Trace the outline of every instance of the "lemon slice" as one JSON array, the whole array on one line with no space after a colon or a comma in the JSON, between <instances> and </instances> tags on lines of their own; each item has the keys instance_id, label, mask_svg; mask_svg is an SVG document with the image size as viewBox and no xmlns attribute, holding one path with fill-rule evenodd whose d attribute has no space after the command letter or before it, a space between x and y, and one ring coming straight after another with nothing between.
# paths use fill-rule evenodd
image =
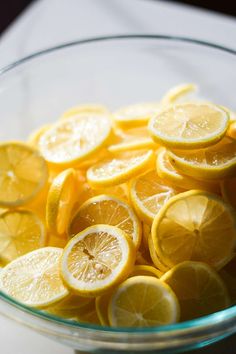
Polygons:
<instances>
[{"instance_id":1,"label":"lemon slice","mask_svg":"<svg viewBox=\"0 0 236 354\"><path fill-rule=\"evenodd\" d=\"M101 195L88 199L78 210L75 214L71 222L69 229L69 235L72 236L82 231L88 227L99 224L104 224L118 227L129 236L132 240L136 249L139 247L141 241L142 231L140 222L136 216L132 209L128 204L117 198L112 196L106 195Z\"/></svg>"},{"instance_id":2,"label":"lemon slice","mask_svg":"<svg viewBox=\"0 0 236 354\"><path fill-rule=\"evenodd\" d=\"M109 305L108 313L111 326L120 327L141 327L165 325L177 322L179 319L179 303L174 293L169 286L152 276L136 276L128 279L118 286L111 299Z\"/></svg>"},{"instance_id":3,"label":"lemon slice","mask_svg":"<svg viewBox=\"0 0 236 354\"><path fill-rule=\"evenodd\" d=\"M88 114L96 114L100 115L107 114L109 113L108 109L104 106L99 104L93 104L89 103L91 104L83 104L76 106L73 107L67 110L62 114L61 119L69 118L73 116Z\"/></svg>"},{"instance_id":4,"label":"lemon slice","mask_svg":"<svg viewBox=\"0 0 236 354\"><path fill-rule=\"evenodd\" d=\"M194 84L189 83L187 84L183 84L175 86L172 88L166 93L161 101L162 104L164 105L173 104L181 98L182 98L188 94L197 90L197 86Z\"/></svg>"},{"instance_id":5,"label":"lemon slice","mask_svg":"<svg viewBox=\"0 0 236 354\"><path fill-rule=\"evenodd\" d=\"M134 263L135 257L135 250L131 239L122 231L117 227L106 225L96 225L90 227L73 237L64 250L61 262L61 274L66 285L79 295L86 296L96 296L104 293L118 284L127 277Z\"/></svg>"},{"instance_id":6,"label":"lemon slice","mask_svg":"<svg viewBox=\"0 0 236 354\"><path fill-rule=\"evenodd\" d=\"M72 211L76 201L76 174L74 169L70 168L60 173L54 180L49 190L47 199L46 210L46 219L48 230L52 233L61 235L67 230Z\"/></svg>"},{"instance_id":7,"label":"lemon slice","mask_svg":"<svg viewBox=\"0 0 236 354\"><path fill-rule=\"evenodd\" d=\"M235 176L236 172L236 141L229 138L225 138L214 146L203 149L188 151L175 150L167 152L170 159L171 164L187 175L197 178L204 179L221 179L227 177Z\"/></svg>"},{"instance_id":8,"label":"lemon slice","mask_svg":"<svg viewBox=\"0 0 236 354\"><path fill-rule=\"evenodd\" d=\"M226 286L230 296L231 302L231 304L235 304L236 302L236 257L234 256L231 261L224 266L219 272L219 274L223 281Z\"/></svg>"},{"instance_id":9,"label":"lemon slice","mask_svg":"<svg viewBox=\"0 0 236 354\"><path fill-rule=\"evenodd\" d=\"M148 239L149 250L151 259L156 268L162 273L164 273L169 270L169 267L161 260L156 252L151 235L150 235Z\"/></svg>"},{"instance_id":10,"label":"lemon slice","mask_svg":"<svg viewBox=\"0 0 236 354\"><path fill-rule=\"evenodd\" d=\"M163 273L158 269L152 266L148 265L135 265L132 272L131 271L130 277L137 276L141 276L139 275L146 276L153 276L159 278L161 277Z\"/></svg>"},{"instance_id":11,"label":"lemon slice","mask_svg":"<svg viewBox=\"0 0 236 354\"><path fill-rule=\"evenodd\" d=\"M140 103L124 107L114 112L113 117L114 120L117 125L122 128L133 128L139 126L145 125L153 115L157 114L160 109L160 103L151 102L149 103Z\"/></svg>"},{"instance_id":12,"label":"lemon slice","mask_svg":"<svg viewBox=\"0 0 236 354\"><path fill-rule=\"evenodd\" d=\"M128 129L124 131L120 130L116 130L116 138L115 143L109 146L108 149L111 153L116 153L124 151L136 150L141 149L156 149L158 146L153 140L150 136L150 135L146 127L138 127L136 128Z\"/></svg>"},{"instance_id":13,"label":"lemon slice","mask_svg":"<svg viewBox=\"0 0 236 354\"><path fill-rule=\"evenodd\" d=\"M204 263L200 262L196 262L186 261L174 267L162 276L161 280L170 286L175 293L180 303L181 317L182 321L188 320L219 311L229 306L230 304L229 296L226 288L220 276L211 267Z\"/></svg>"},{"instance_id":14,"label":"lemon slice","mask_svg":"<svg viewBox=\"0 0 236 354\"><path fill-rule=\"evenodd\" d=\"M230 204L235 208L236 208L236 192L235 194L236 188L236 177L232 178L229 178L221 181L221 185L220 183L221 189L221 193L225 201Z\"/></svg>"},{"instance_id":15,"label":"lemon slice","mask_svg":"<svg viewBox=\"0 0 236 354\"><path fill-rule=\"evenodd\" d=\"M108 315L108 306L111 298L112 292L108 292L103 295L96 297L96 302L95 300L97 315L99 319L101 324L104 326L110 326Z\"/></svg>"},{"instance_id":16,"label":"lemon slice","mask_svg":"<svg viewBox=\"0 0 236 354\"><path fill-rule=\"evenodd\" d=\"M38 145L41 137L46 131L50 129L52 125L50 124L45 124L31 133L28 138L27 141L28 144L34 146L32 147L38 148Z\"/></svg>"},{"instance_id":17,"label":"lemon slice","mask_svg":"<svg viewBox=\"0 0 236 354\"><path fill-rule=\"evenodd\" d=\"M0 262L7 263L24 254L34 250L41 247L45 246L47 239L45 230L44 226L42 222L37 216L37 215L29 211L21 210L14 210L12 211L8 211L0 215Z\"/></svg>"},{"instance_id":18,"label":"lemon slice","mask_svg":"<svg viewBox=\"0 0 236 354\"><path fill-rule=\"evenodd\" d=\"M234 211L218 196L202 191L192 190L178 195L170 199L155 218L152 227L152 237L155 249L160 258L167 266L171 267L186 260L201 261L207 263L216 268L221 268L232 255L236 244L236 228Z\"/></svg>"},{"instance_id":19,"label":"lemon slice","mask_svg":"<svg viewBox=\"0 0 236 354\"><path fill-rule=\"evenodd\" d=\"M84 115L80 115L63 120L54 125L41 136L39 143L39 148L44 157L49 163L63 167L74 165L77 165L92 155L97 151L102 148L108 139L111 131L111 121L108 115L103 115L99 116L86 114Z\"/></svg>"},{"instance_id":20,"label":"lemon slice","mask_svg":"<svg viewBox=\"0 0 236 354\"><path fill-rule=\"evenodd\" d=\"M130 197L134 208L141 220L151 225L154 218L164 204L173 196L181 192L181 190L167 185L165 181L161 180L158 176L155 170L152 170L143 175L136 178L131 182L130 191Z\"/></svg>"},{"instance_id":21,"label":"lemon slice","mask_svg":"<svg viewBox=\"0 0 236 354\"><path fill-rule=\"evenodd\" d=\"M118 156L100 163L90 168L87 172L87 178L89 183L95 188L112 186L123 183L145 170L152 163L154 156L153 150L142 151L142 150L122 154L121 156Z\"/></svg>"},{"instance_id":22,"label":"lemon slice","mask_svg":"<svg viewBox=\"0 0 236 354\"><path fill-rule=\"evenodd\" d=\"M186 175L182 174L171 164L170 159L167 152L165 148L159 148L157 155L156 167L158 175L166 181L175 186L184 189L199 189L204 190L215 193L220 193L220 185L218 181L214 181L198 180L190 177Z\"/></svg>"},{"instance_id":23,"label":"lemon slice","mask_svg":"<svg viewBox=\"0 0 236 354\"><path fill-rule=\"evenodd\" d=\"M1 290L8 295L13 297L17 300L29 306L39 308L47 307L69 295L68 289L64 286L59 273L59 261L62 255L62 248L46 247L34 251L18 258L7 265L3 270L0 275Z\"/></svg>"},{"instance_id":24,"label":"lemon slice","mask_svg":"<svg viewBox=\"0 0 236 354\"><path fill-rule=\"evenodd\" d=\"M37 151L23 143L19 142L9 142L0 144L0 206L5 207L13 207L22 205L35 197L38 192L42 189L46 182L47 176L47 166L45 160L41 157Z\"/></svg>"},{"instance_id":25,"label":"lemon slice","mask_svg":"<svg viewBox=\"0 0 236 354\"><path fill-rule=\"evenodd\" d=\"M218 107L211 104L203 103L184 103L182 104L178 104L165 108L152 118L149 123L149 131L155 141L168 147L184 149L192 149L201 148L215 144L225 135L229 122L229 117L227 112Z\"/></svg>"}]
</instances>

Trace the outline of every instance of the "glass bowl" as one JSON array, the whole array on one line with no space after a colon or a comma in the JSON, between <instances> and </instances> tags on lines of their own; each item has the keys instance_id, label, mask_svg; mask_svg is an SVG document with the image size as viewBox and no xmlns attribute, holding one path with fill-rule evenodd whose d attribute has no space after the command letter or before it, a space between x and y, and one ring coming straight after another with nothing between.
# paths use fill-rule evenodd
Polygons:
<instances>
[{"instance_id":1,"label":"glass bowl","mask_svg":"<svg viewBox=\"0 0 236 354\"><path fill-rule=\"evenodd\" d=\"M104 104L113 109L131 103L157 100L171 87L182 82L195 82L200 88L202 96L210 100L226 106L234 110L236 106L235 94L236 90L236 51L213 44L187 38L152 35L127 35L89 39L66 44L34 54L15 63L0 71L0 117L1 123L0 140L25 139L32 130L45 123L56 120L64 110L79 103L91 102ZM207 345L233 333L236 327L236 306L202 318L169 326L146 328L109 328L86 324L79 324L69 320L64 320L24 306L0 292L0 312L5 315L43 334L78 350L100 353L131 353L136 352L173 353Z\"/></svg>"}]
</instances>

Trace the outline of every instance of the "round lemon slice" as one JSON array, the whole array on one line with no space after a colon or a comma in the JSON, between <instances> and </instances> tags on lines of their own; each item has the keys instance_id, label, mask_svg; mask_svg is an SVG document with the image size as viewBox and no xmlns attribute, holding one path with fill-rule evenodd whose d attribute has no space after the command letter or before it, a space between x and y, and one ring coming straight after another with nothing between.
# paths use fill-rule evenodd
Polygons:
<instances>
[{"instance_id":1,"label":"round lemon slice","mask_svg":"<svg viewBox=\"0 0 236 354\"><path fill-rule=\"evenodd\" d=\"M95 301L96 307L97 315L100 321L103 326L110 326L108 315L108 306L111 298L112 292L108 292L103 295L96 297L96 303Z\"/></svg>"},{"instance_id":2,"label":"round lemon slice","mask_svg":"<svg viewBox=\"0 0 236 354\"><path fill-rule=\"evenodd\" d=\"M8 264L3 270L0 275L1 290L8 295L25 304L32 307L41 308L49 306L64 298L69 295L69 292L62 282L59 271L59 261L62 255L62 248L46 247L34 251L22 256Z\"/></svg>"},{"instance_id":3,"label":"round lemon slice","mask_svg":"<svg viewBox=\"0 0 236 354\"><path fill-rule=\"evenodd\" d=\"M146 127L138 127L136 128L128 129L124 131L116 129L116 138L115 143L109 146L108 149L111 153L116 153L124 151L136 150L141 149L156 149L158 146L153 140L150 136L150 135Z\"/></svg>"},{"instance_id":4,"label":"round lemon slice","mask_svg":"<svg viewBox=\"0 0 236 354\"><path fill-rule=\"evenodd\" d=\"M61 262L61 274L66 285L79 295L86 297L100 295L117 285L127 277L135 261L135 249L131 240L123 231L116 227L107 225L95 225L86 229L72 238L69 242L64 250Z\"/></svg>"},{"instance_id":5,"label":"round lemon slice","mask_svg":"<svg viewBox=\"0 0 236 354\"><path fill-rule=\"evenodd\" d=\"M38 148L38 146L41 136L53 125L49 124L45 124L31 133L28 138L27 141L28 144L36 148Z\"/></svg>"},{"instance_id":6,"label":"round lemon slice","mask_svg":"<svg viewBox=\"0 0 236 354\"><path fill-rule=\"evenodd\" d=\"M204 262L216 268L221 268L231 257L234 252L236 241L236 227L234 211L218 196L202 191L194 190L182 193L170 199L155 218L152 227L152 238L156 252L163 263L170 267L187 260L200 261Z\"/></svg>"},{"instance_id":7,"label":"round lemon slice","mask_svg":"<svg viewBox=\"0 0 236 354\"><path fill-rule=\"evenodd\" d=\"M54 125L41 136L39 143L39 148L43 156L49 163L63 167L74 165L77 165L92 155L98 150L102 148L108 139L111 131L111 121L108 115L100 115L98 120L98 115L86 114L84 115L80 115L63 120Z\"/></svg>"},{"instance_id":8,"label":"round lemon slice","mask_svg":"<svg viewBox=\"0 0 236 354\"><path fill-rule=\"evenodd\" d=\"M236 172L236 141L227 137L221 141L214 146L203 149L188 151L177 150L167 151L171 164L185 174L193 177L207 180L212 179L221 179L227 177L235 176Z\"/></svg>"},{"instance_id":9,"label":"round lemon slice","mask_svg":"<svg viewBox=\"0 0 236 354\"><path fill-rule=\"evenodd\" d=\"M0 262L5 264L24 254L32 251L38 248L45 246L47 239L45 228L43 223L36 214L29 211L23 210L13 210L11 211L7 211L0 215Z\"/></svg>"},{"instance_id":10,"label":"round lemon slice","mask_svg":"<svg viewBox=\"0 0 236 354\"><path fill-rule=\"evenodd\" d=\"M128 279L118 286L110 301L108 311L110 326L121 327L143 327L165 325L177 322L179 319L179 303L174 293L169 286L152 276L136 276Z\"/></svg>"},{"instance_id":11,"label":"round lemon slice","mask_svg":"<svg viewBox=\"0 0 236 354\"><path fill-rule=\"evenodd\" d=\"M164 204L173 196L181 192L181 190L167 185L166 182L159 178L155 170L151 170L145 174L138 177L132 180L130 188L130 197L134 208L137 213L142 220L148 224L152 224L154 218Z\"/></svg>"},{"instance_id":12,"label":"round lemon slice","mask_svg":"<svg viewBox=\"0 0 236 354\"><path fill-rule=\"evenodd\" d=\"M152 150L142 151L141 149L140 151L136 151L122 154L113 158L100 163L88 169L87 174L87 178L89 183L95 188L112 186L123 183L145 170L153 162L154 154Z\"/></svg>"},{"instance_id":13,"label":"round lemon slice","mask_svg":"<svg viewBox=\"0 0 236 354\"><path fill-rule=\"evenodd\" d=\"M33 199L36 195L45 185L47 178L47 166L45 161L36 150L21 142L8 142L0 144L0 206L5 207L13 207L22 205Z\"/></svg>"},{"instance_id":14,"label":"round lemon slice","mask_svg":"<svg viewBox=\"0 0 236 354\"><path fill-rule=\"evenodd\" d=\"M196 262L186 261L174 267L162 276L161 280L170 286L175 293L179 301L180 305L181 320L183 321L188 320L219 311L229 306L230 304L229 296L226 288L220 276L211 267L204 263L200 262Z\"/></svg>"},{"instance_id":15,"label":"round lemon slice","mask_svg":"<svg viewBox=\"0 0 236 354\"><path fill-rule=\"evenodd\" d=\"M69 118L73 116L88 114L98 114L102 115L105 114L109 114L108 108L104 106L99 104L95 104L89 103L91 104L83 104L76 106L72 107L64 112L61 117L61 119Z\"/></svg>"},{"instance_id":16,"label":"round lemon slice","mask_svg":"<svg viewBox=\"0 0 236 354\"><path fill-rule=\"evenodd\" d=\"M187 84L183 84L175 86L172 88L166 93L161 101L162 105L174 104L177 101L182 98L182 99L186 97L185 96L197 90L197 86L194 84L189 83Z\"/></svg>"},{"instance_id":17,"label":"round lemon slice","mask_svg":"<svg viewBox=\"0 0 236 354\"><path fill-rule=\"evenodd\" d=\"M160 109L160 103L150 102L152 103L140 103L132 105L125 107L122 108L113 113L113 119L118 126L122 128L133 128L139 126L146 125L149 120L152 116L158 113Z\"/></svg>"},{"instance_id":18,"label":"round lemon slice","mask_svg":"<svg viewBox=\"0 0 236 354\"><path fill-rule=\"evenodd\" d=\"M63 234L67 230L69 221L71 217L72 210L75 204L76 200L76 173L74 169L70 168L60 173L53 181L50 187L47 198L46 211L46 221L48 229L51 233L59 234L59 235Z\"/></svg>"},{"instance_id":19,"label":"round lemon slice","mask_svg":"<svg viewBox=\"0 0 236 354\"><path fill-rule=\"evenodd\" d=\"M235 194L236 188L236 177L232 178L229 178L221 181L221 185L220 183L221 189L221 193L225 201L230 204L235 208L236 208L236 192Z\"/></svg>"},{"instance_id":20,"label":"round lemon slice","mask_svg":"<svg viewBox=\"0 0 236 354\"><path fill-rule=\"evenodd\" d=\"M151 119L149 123L149 130L154 140L168 147L184 149L192 149L201 148L215 144L224 136L227 130L229 122L229 118L228 113L217 106L206 103L184 103L182 104L178 104L165 108Z\"/></svg>"},{"instance_id":21,"label":"round lemon slice","mask_svg":"<svg viewBox=\"0 0 236 354\"><path fill-rule=\"evenodd\" d=\"M81 206L75 214L71 222L69 229L69 235L73 236L90 226L100 224L104 224L118 227L129 236L132 240L136 249L139 247L141 240L142 233L141 224L137 217L130 206L126 203L119 199L115 197L107 195L100 195L89 199L83 204Z\"/></svg>"},{"instance_id":22,"label":"round lemon slice","mask_svg":"<svg viewBox=\"0 0 236 354\"><path fill-rule=\"evenodd\" d=\"M150 265L135 265L132 272L131 271L130 277L137 276L141 276L139 275L146 276L153 276L159 278L161 277L163 273L158 269Z\"/></svg>"},{"instance_id":23,"label":"round lemon slice","mask_svg":"<svg viewBox=\"0 0 236 354\"><path fill-rule=\"evenodd\" d=\"M158 175L166 181L175 186L184 189L197 189L206 190L210 192L216 193L220 193L220 183L217 181L198 180L190 177L186 175L180 173L171 163L166 149L161 147L158 151L157 156L156 167Z\"/></svg>"}]
</instances>

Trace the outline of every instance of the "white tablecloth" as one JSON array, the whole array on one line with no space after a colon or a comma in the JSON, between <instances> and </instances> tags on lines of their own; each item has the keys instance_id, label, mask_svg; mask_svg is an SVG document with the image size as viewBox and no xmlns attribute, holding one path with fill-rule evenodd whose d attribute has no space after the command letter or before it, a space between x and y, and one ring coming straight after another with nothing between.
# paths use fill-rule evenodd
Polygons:
<instances>
[{"instance_id":1,"label":"white tablecloth","mask_svg":"<svg viewBox=\"0 0 236 354\"><path fill-rule=\"evenodd\" d=\"M170 34L188 36L215 42L236 49L236 22L234 18L196 9L196 8L179 5L166 1L142 0L38 0L31 5L9 28L0 39L0 67L5 65L31 53L57 44L86 37L113 34L143 33L156 34ZM7 319L0 317L0 350L2 354L73 354L72 350L37 334ZM218 344L212 351L206 350L200 352L202 353L235 354L236 341L230 340L223 346Z\"/></svg>"}]
</instances>

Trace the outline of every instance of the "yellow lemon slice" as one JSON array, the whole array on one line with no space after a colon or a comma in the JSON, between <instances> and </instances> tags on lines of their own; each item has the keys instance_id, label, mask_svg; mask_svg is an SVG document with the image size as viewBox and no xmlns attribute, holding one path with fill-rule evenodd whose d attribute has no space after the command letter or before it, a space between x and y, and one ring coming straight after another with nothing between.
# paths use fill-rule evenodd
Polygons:
<instances>
[{"instance_id":1,"label":"yellow lemon slice","mask_svg":"<svg viewBox=\"0 0 236 354\"><path fill-rule=\"evenodd\" d=\"M31 133L28 138L27 141L28 144L34 146L32 147L38 148L38 146L41 136L53 125L49 124L45 124Z\"/></svg>"},{"instance_id":2,"label":"yellow lemon slice","mask_svg":"<svg viewBox=\"0 0 236 354\"><path fill-rule=\"evenodd\" d=\"M108 149L111 153L116 153L124 151L136 150L141 149L155 149L159 146L153 140L150 136L150 135L146 127L138 127L136 128L128 129L124 131L120 130L116 130L116 139L115 143L109 146Z\"/></svg>"},{"instance_id":3,"label":"yellow lemon slice","mask_svg":"<svg viewBox=\"0 0 236 354\"><path fill-rule=\"evenodd\" d=\"M168 147L184 149L192 149L201 148L212 145L219 141L225 135L229 122L229 117L227 112L218 107L211 104L203 103L185 103L181 104L178 104L165 108L151 119L149 123L149 131L155 141Z\"/></svg>"},{"instance_id":4,"label":"yellow lemon slice","mask_svg":"<svg viewBox=\"0 0 236 354\"><path fill-rule=\"evenodd\" d=\"M130 197L134 208L137 213L142 220L148 224L152 224L154 218L164 204L173 196L182 191L174 187L168 186L165 181L160 178L157 174L155 170L152 170L143 175L140 176L131 181L130 190Z\"/></svg>"},{"instance_id":5,"label":"yellow lemon slice","mask_svg":"<svg viewBox=\"0 0 236 354\"><path fill-rule=\"evenodd\" d=\"M135 265L130 275L130 277L137 276L141 276L139 275L146 276L153 276L159 278L161 277L163 273L158 269L150 265Z\"/></svg>"},{"instance_id":6,"label":"yellow lemon slice","mask_svg":"<svg viewBox=\"0 0 236 354\"><path fill-rule=\"evenodd\" d=\"M62 234L67 230L72 211L76 201L76 174L74 169L70 168L60 173L54 180L49 190L47 199L46 210L46 221L48 229L51 233Z\"/></svg>"},{"instance_id":7,"label":"yellow lemon slice","mask_svg":"<svg viewBox=\"0 0 236 354\"><path fill-rule=\"evenodd\" d=\"M125 107L122 108L113 113L113 119L118 126L122 128L133 128L139 126L145 125L153 115L155 115L160 109L160 103L151 102L149 103L140 103L132 105Z\"/></svg>"},{"instance_id":8,"label":"yellow lemon slice","mask_svg":"<svg viewBox=\"0 0 236 354\"><path fill-rule=\"evenodd\" d=\"M122 231L117 227L106 225L96 225L87 228L72 238L64 250L61 262L61 274L66 285L79 295L86 296L94 296L102 294L113 287L118 284L127 277L134 263L135 257L135 250L131 239Z\"/></svg>"},{"instance_id":9,"label":"yellow lemon slice","mask_svg":"<svg viewBox=\"0 0 236 354\"><path fill-rule=\"evenodd\" d=\"M201 261L207 263L216 268L221 268L232 255L236 244L236 227L234 211L218 196L202 191L194 190L182 193L170 199L155 218L152 227L152 238L155 249L160 258L167 266L171 267L186 260Z\"/></svg>"},{"instance_id":10,"label":"yellow lemon slice","mask_svg":"<svg viewBox=\"0 0 236 354\"><path fill-rule=\"evenodd\" d=\"M78 233L90 226L100 224L104 224L118 227L129 236L132 240L136 249L139 247L141 241L142 231L140 222L130 206L126 203L119 199L115 197L107 195L99 195L88 200L81 206L75 214L71 222L69 229L69 235L73 236Z\"/></svg>"},{"instance_id":11,"label":"yellow lemon slice","mask_svg":"<svg viewBox=\"0 0 236 354\"><path fill-rule=\"evenodd\" d=\"M196 262L186 261L174 267L162 276L161 280L170 286L175 293L180 303L181 317L182 321L188 320L216 312L225 308L230 304L229 296L226 288L220 276L211 267L204 263L200 262Z\"/></svg>"},{"instance_id":12,"label":"yellow lemon slice","mask_svg":"<svg viewBox=\"0 0 236 354\"><path fill-rule=\"evenodd\" d=\"M166 149L164 148L160 148L157 153L156 167L158 175L166 181L175 186L184 189L197 189L206 190L210 192L216 193L220 193L220 185L218 181L197 180L186 175L182 174L172 165Z\"/></svg>"},{"instance_id":13,"label":"yellow lemon slice","mask_svg":"<svg viewBox=\"0 0 236 354\"><path fill-rule=\"evenodd\" d=\"M136 276L128 279L118 286L110 300L108 312L111 326L120 327L141 327L165 325L177 322L179 319L179 303L174 293L169 286L152 276Z\"/></svg>"},{"instance_id":14,"label":"yellow lemon slice","mask_svg":"<svg viewBox=\"0 0 236 354\"><path fill-rule=\"evenodd\" d=\"M151 235L150 235L148 239L149 250L151 259L156 268L162 273L164 273L169 270L169 267L161 260L156 252Z\"/></svg>"},{"instance_id":15,"label":"yellow lemon slice","mask_svg":"<svg viewBox=\"0 0 236 354\"><path fill-rule=\"evenodd\" d=\"M92 155L97 151L102 148L108 139L111 131L111 122L108 115L102 115L98 117L95 115L79 115L76 117L72 117L61 121L54 125L41 136L39 143L39 148L42 154L49 163L65 167L73 165L77 165Z\"/></svg>"},{"instance_id":16,"label":"yellow lemon slice","mask_svg":"<svg viewBox=\"0 0 236 354\"><path fill-rule=\"evenodd\" d=\"M39 308L47 307L69 295L69 290L64 286L60 276L59 267L59 261L62 255L63 249L51 247L46 247L34 251L18 258L7 265L3 270L0 275L1 290L10 296L14 297L17 300L29 306Z\"/></svg>"},{"instance_id":17,"label":"yellow lemon slice","mask_svg":"<svg viewBox=\"0 0 236 354\"><path fill-rule=\"evenodd\" d=\"M185 151L177 150L167 151L171 164L185 174L193 177L207 180L212 179L221 179L227 177L235 176L236 172L236 141L229 138L225 138L214 146L203 149L196 150L190 151Z\"/></svg>"},{"instance_id":18,"label":"yellow lemon slice","mask_svg":"<svg viewBox=\"0 0 236 354\"><path fill-rule=\"evenodd\" d=\"M231 304L235 304L236 302L236 257L234 256L231 261L224 266L219 272L219 274L227 288L231 300Z\"/></svg>"},{"instance_id":19,"label":"yellow lemon slice","mask_svg":"<svg viewBox=\"0 0 236 354\"><path fill-rule=\"evenodd\" d=\"M41 247L45 246L47 239L45 230L44 226L42 222L37 216L37 215L29 211L23 210L14 210L12 211L8 211L0 215L0 262L7 263L24 254L34 250Z\"/></svg>"},{"instance_id":20,"label":"yellow lemon slice","mask_svg":"<svg viewBox=\"0 0 236 354\"><path fill-rule=\"evenodd\" d=\"M35 197L38 192L42 189L46 182L47 178L47 166L45 160L41 157L37 151L23 143L19 142L8 142L0 144L0 206L5 207L13 207L22 205Z\"/></svg>"},{"instance_id":21,"label":"yellow lemon slice","mask_svg":"<svg viewBox=\"0 0 236 354\"><path fill-rule=\"evenodd\" d=\"M95 188L112 186L123 183L145 170L152 163L154 156L153 150L141 151L143 150L122 154L121 156L117 156L109 160L100 163L88 169L87 174L87 178L89 183Z\"/></svg>"},{"instance_id":22,"label":"yellow lemon slice","mask_svg":"<svg viewBox=\"0 0 236 354\"><path fill-rule=\"evenodd\" d=\"M91 104L83 104L76 106L73 107L67 110L62 114L61 119L69 118L73 116L88 114L100 114L100 115L109 113L108 109L104 106L99 104L95 104L89 103Z\"/></svg>"},{"instance_id":23,"label":"yellow lemon slice","mask_svg":"<svg viewBox=\"0 0 236 354\"><path fill-rule=\"evenodd\" d=\"M197 90L197 86L194 84L189 83L187 84L182 84L175 86L168 91L164 96L161 101L161 102L163 105L174 104L174 103L188 94L193 92Z\"/></svg>"},{"instance_id":24,"label":"yellow lemon slice","mask_svg":"<svg viewBox=\"0 0 236 354\"><path fill-rule=\"evenodd\" d=\"M109 302L111 298L112 292L108 292L103 295L96 297L96 302L95 300L97 315L100 321L103 326L110 326L108 315L108 308Z\"/></svg>"},{"instance_id":25,"label":"yellow lemon slice","mask_svg":"<svg viewBox=\"0 0 236 354\"><path fill-rule=\"evenodd\" d=\"M230 204L235 208L236 208L236 177L232 178L230 178L222 180L220 185L221 187L221 191L223 198L226 202Z\"/></svg>"}]
</instances>

